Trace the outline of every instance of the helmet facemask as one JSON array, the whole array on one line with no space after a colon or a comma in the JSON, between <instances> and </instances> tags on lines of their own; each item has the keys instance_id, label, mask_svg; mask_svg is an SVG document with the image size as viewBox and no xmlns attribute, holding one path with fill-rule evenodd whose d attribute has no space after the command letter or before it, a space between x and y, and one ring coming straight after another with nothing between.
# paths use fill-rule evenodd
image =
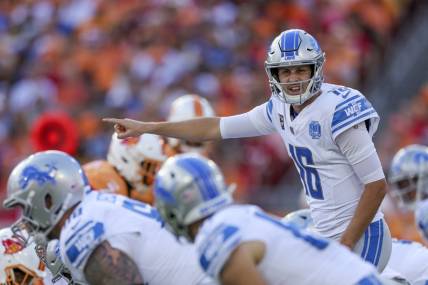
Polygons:
<instances>
[{"instance_id":1,"label":"helmet facemask","mask_svg":"<svg viewBox=\"0 0 428 285\"><path fill-rule=\"evenodd\" d=\"M6 285L12 285L31 284L38 285L43 284L41 278L33 271L21 264L14 264L16 265L9 266L4 269L6 274Z\"/></svg>"}]
</instances>

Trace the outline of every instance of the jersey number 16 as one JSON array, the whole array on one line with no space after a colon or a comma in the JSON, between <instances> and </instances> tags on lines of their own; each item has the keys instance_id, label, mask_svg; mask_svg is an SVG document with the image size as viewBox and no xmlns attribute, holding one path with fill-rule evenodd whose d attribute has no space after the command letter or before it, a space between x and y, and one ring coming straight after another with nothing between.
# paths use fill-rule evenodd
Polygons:
<instances>
[{"instance_id":1,"label":"jersey number 16","mask_svg":"<svg viewBox=\"0 0 428 285\"><path fill-rule=\"evenodd\" d=\"M304 184L306 195L307 195L315 199L322 200L324 199L321 184L320 177L315 167L313 167L314 163L312 153L309 148L301 147L296 147L290 144L289 145L289 150L292 157L297 167L303 184Z\"/></svg>"}]
</instances>

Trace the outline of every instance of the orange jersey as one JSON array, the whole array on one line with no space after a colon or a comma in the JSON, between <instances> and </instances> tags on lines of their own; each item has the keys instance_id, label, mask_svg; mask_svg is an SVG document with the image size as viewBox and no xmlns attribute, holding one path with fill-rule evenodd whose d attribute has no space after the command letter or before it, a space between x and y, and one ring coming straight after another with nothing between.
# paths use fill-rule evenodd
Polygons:
<instances>
[{"instance_id":1,"label":"orange jersey","mask_svg":"<svg viewBox=\"0 0 428 285\"><path fill-rule=\"evenodd\" d=\"M153 204L153 194L151 189L143 193L141 193L135 190L128 190L128 186L125 180L116 170L109 162L102 160L97 160L83 165L83 169L86 175L93 190L101 190L126 196L149 204Z\"/></svg>"}]
</instances>

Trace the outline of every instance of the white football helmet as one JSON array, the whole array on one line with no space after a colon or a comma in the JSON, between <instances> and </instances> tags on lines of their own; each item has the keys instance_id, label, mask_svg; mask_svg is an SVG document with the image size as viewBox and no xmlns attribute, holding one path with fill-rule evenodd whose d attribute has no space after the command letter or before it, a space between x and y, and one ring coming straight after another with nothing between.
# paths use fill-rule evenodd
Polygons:
<instances>
[{"instance_id":1,"label":"white football helmet","mask_svg":"<svg viewBox=\"0 0 428 285\"><path fill-rule=\"evenodd\" d=\"M283 102L290 104L294 104L298 105L302 104L317 93L321 88L323 80L323 65L325 61L325 54L321 49L316 39L304 30L296 29L290 29L283 32L274 39L267 54L267 58L265 62L265 68L273 94ZM312 78L304 81L288 83L279 83L278 69L288 67L301 66L303 65L310 65L312 68ZM288 84L298 84L302 87L308 83L306 89L299 95L289 95L284 87Z\"/></svg>"},{"instance_id":2,"label":"white football helmet","mask_svg":"<svg viewBox=\"0 0 428 285\"><path fill-rule=\"evenodd\" d=\"M46 277L46 273L44 270L44 264L39 259L36 254L33 243L29 243L25 248L20 241L14 237L12 230L9 228L0 229L0 284L14 285L21 284L43 284L42 280Z\"/></svg>"},{"instance_id":3,"label":"white football helmet","mask_svg":"<svg viewBox=\"0 0 428 285\"><path fill-rule=\"evenodd\" d=\"M11 227L15 235L21 238L24 244L29 238L21 234L23 229L31 233L36 232L46 235L50 232L59 221L67 210L74 206L82 200L85 192L91 190L88 181L79 163L73 158L64 152L51 150L36 153L21 161L13 170L9 177L7 185L7 197L3 204L5 208L18 207L22 207L23 213L22 218Z\"/></svg>"},{"instance_id":4,"label":"white football helmet","mask_svg":"<svg viewBox=\"0 0 428 285\"><path fill-rule=\"evenodd\" d=\"M226 186L223 176L216 164L212 161L196 153L180 154L168 159L161 168L157 175L154 188L155 198L155 205L159 212L162 218L167 224L169 229L177 236L184 236L186 239L191 240L188 227L189 225L210 215L229 204L233 203L233 199L231 194L234 186Z\"/></svg>"},{"instance_id":5,"label":"white football helmet","mask_svg":"<svg viewBox=\"0 0 428 285\"><path fill-rule=\"evenodd\" d=\"M212 107L208 101L204 98L197 95L189 94L180 97L173 101L168 118L168 121L177 121L193 119L199 117L213 117L216 115ZM167 142L170 147L177 150L178 153L194 152L203 154L205 143L199 142L190 142L173 138L167 138Z\"/></svg>"},{"instance_id":6,"label":"white football helmet","mask_svg":"<svg viewBox=\"0 0 428 285\"><path fill-rule=\"evenodd\" d=\"M157 172L166 157L163 153L160 137L153 134L144 134L139 137L123 139L123 140L117 138L117 134L115 132L112 137L107 157L108 162L112 164L117 169L121 175L133 189L140 192L144 192L150 190Z\"/></svg>"},{"instance_id":7,"label":"white football helmet","mask_svg":"<svg viewBox=\"0 0 428 285\"><path fill-rule=\"evenodd\" d=\"M390 190L391 196L397 200L400 207L412 210L415 206L417 201L428 197L428 147L421 145L410 145L399 150L394 157L391 164L388 179L390 186Z\"/></svg>"}]
</instances>

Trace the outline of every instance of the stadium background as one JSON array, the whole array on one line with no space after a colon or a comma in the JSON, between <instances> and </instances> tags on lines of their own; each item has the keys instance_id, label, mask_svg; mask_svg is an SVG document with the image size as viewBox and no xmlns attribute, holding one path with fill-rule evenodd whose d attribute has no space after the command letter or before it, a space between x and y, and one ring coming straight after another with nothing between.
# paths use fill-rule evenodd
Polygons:
<instances>
[{"instance_id":1,"label":"stadium background","mask_svg":"<svg viewBox=\"0 0 428 285\"><path fill-rule=\"evenodd\" d=\"M146 120L165 120L170 103L179 96L188 93L195 93L207 98L221 116L244 112L268 99L269 90L263 65L267 48L274 36L286 28L302 28L314 35L326 53L325 77L327 82L342 84L359 89L370 99L382 117L381 126L375 137L375 142L386 172L394 151L410 143L428 144L428 32L428 1L416 0L288 0L279 1L209 0L204 1L190 0L1 0L0 5L0 202L4 199L6 182L12 167L42 144L61 144L82 162L105 158L113 128L100 122L102 117L127 117ZM299 208L301 183L279 137L275 135L269 137L225 141L215 145L214 160L220 164L228 180L238 184L237 200L257 204L274 213L282 214ZM385 207L393 234L405 238L419 239L412 225L412 214L399 212L392 203L386 203ZM58 116L63 129L53 122L50 132L43 133L38 127L39 122L51 121L51 116ZM16 218L17 213L0 209L0 225L5 226Z\"/></svg>"}]
</instances>

